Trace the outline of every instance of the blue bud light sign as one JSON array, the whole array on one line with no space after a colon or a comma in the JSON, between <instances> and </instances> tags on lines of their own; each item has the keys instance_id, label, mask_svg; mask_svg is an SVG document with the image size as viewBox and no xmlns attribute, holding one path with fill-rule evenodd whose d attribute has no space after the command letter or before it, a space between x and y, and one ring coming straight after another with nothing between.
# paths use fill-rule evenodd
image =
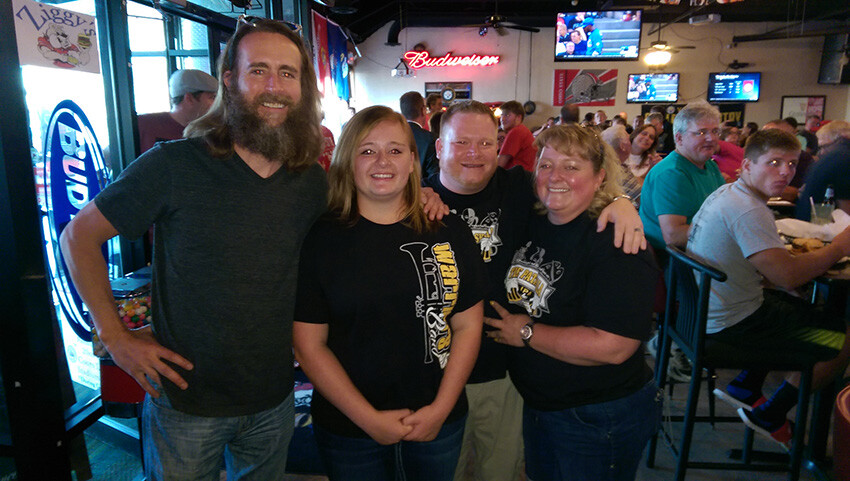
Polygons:
<instances>
[{"instance_id":1,"label":"blue bud light sign","mask_svg":"<svg viewBox=\"0 0 850 481\"><path fill-rule=\"evenodd\" d=\"M43 219L43 228L46 245L46 254L52 285L62 312L76 334L85 341L91 341L91 320L70 277L59 246L59 237L62 231L78 212L104 188L111 179L111 172L105 165L102 152L91 125L81 108L71 100L64 100L57 105L51 116L44 139L44 168L47 214ZM103 252L112 277L116 275L117 256L119 251L117 237L104 243Z\"/></svg>"}]
</instances>

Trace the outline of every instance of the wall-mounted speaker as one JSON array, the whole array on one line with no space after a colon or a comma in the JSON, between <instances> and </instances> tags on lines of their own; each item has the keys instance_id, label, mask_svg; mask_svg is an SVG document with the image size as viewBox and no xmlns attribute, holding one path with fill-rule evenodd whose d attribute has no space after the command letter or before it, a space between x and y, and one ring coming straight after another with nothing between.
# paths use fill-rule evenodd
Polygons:
<instances>
[{"instance_id":1,"label":"wall-mounted speaker","mask_svg":"<svg viewBox=\"0 0 850 481\"><path fill-rule=\"evenodd\" d=\"M848 63L850 52L850 34L832 34L825 36L824 44L818 80L819 84L850 84L850 63Z\"/></svg>"}]
</instances>

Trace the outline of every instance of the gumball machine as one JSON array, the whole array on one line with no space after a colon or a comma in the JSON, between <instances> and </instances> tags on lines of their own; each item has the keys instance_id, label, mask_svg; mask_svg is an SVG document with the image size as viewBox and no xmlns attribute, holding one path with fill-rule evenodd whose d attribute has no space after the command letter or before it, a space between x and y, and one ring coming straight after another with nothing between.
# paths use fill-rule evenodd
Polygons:
<instances>
[{"instance_id":1,"label":"gumball machine","mask_svg":"<svg viewBox=\"0 0 850 481\"><path fill-rule=\"evenodd\" d=\"M140 413L140 406L144 399L145 392L133 378L116 365L101 342L94 327L92 333L92 345L95 355L100 358L101 396L106 413L111 416L125 418L137 417ZM150 268L146 268L110 281L118 315L130 330L147 328L151 321Z\"/></svg>"}]
</instances>

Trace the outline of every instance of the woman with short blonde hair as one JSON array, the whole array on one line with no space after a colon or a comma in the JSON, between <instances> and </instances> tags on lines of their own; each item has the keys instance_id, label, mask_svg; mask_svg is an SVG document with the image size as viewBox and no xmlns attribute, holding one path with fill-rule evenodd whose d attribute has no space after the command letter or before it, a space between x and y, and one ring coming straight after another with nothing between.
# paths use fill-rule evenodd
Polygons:
<instances>
[{"instance_id":1,"label":"woman with short blonde hair","mask_svg":"<svg viewBox=\"0 0 850 481\"><path fill-rule=\"evenodd\" d=\"M594 481L604 479L633 480L644 448L660 423L661 400L641 344L648 339L658 269L650 252L643 251L631 256L612 246L613 226L598 232L594 218L602 205L617 192L619 167L614 151L591 130L575 126L561 126L546 130L538 138L538 155L534 176L534 187L545 213L531 220L529 242L516 251L505 279L509 310L494 304L500 319L484 318L494 329L486 333L498 342L519 348L512 350L508 362L510 376L524 400L523 435L527 478L535 480L564 479Z\"/></svg>"}]
</instances>

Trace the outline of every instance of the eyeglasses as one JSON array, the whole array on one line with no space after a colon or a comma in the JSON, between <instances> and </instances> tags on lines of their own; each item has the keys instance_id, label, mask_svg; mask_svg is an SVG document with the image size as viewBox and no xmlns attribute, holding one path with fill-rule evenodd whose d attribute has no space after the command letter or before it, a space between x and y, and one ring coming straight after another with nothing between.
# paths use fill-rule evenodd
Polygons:
<instances>
[{"instance_id":1,"label":"eyeglasses","mask_svg":"<svg viewBox=\"0 0 850 481\"><path fill-rule=\"evenodd\" d=\"M720 133L720 129L715 128L713 129L702 129L695 131L688 131L693 135L702 138L709 134L716 139Z\"/></svg>"},{"instance_id":2,"label":"eyeglasses","mask_svg":"<svg viewBox=\"0 0 850 481\"><path fill-rule=\"evenodd\" d=\"M295 33L300 35L302 31L302 26L292 22L282 20L270 19L262 17L253 16L242 14L237 17L238 24L253 27L257 27L257 22L273 22L280 23L286 26Z\"/></svg>"}]
</instances>

